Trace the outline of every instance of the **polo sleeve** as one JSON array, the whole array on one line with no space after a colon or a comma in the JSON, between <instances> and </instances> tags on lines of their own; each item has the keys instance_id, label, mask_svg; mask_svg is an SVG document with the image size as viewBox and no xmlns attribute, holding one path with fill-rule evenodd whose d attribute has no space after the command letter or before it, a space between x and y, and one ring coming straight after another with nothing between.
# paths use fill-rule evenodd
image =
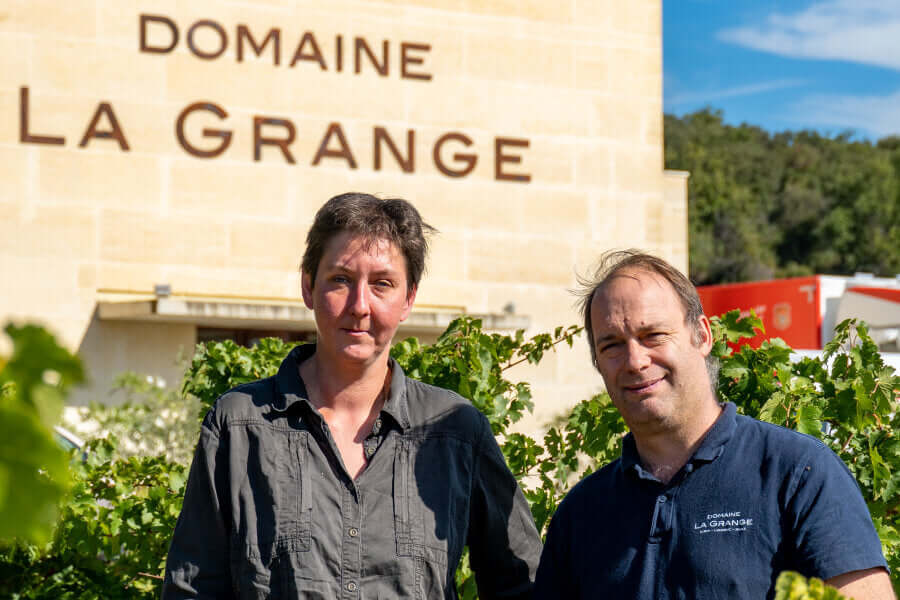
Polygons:
<instances>
[{"instance_id":1,"label":"polo sleeve","mask_svg":"<svg viewBox=\"0 0 900 600\"><path fill-rule=\"evenodd\" d=\"M187 482L183 506L175 528L166 563L161 600L201 599L224 599L233 598L228 550L228 535L223 508L221 502L228 499L222 481L225 476L222 471L225 461L220 457L223 446L208 414L202 428Z\"/></svg>"},{"instance_id":2,"label":"polo sleeve","mask_svg":"<svg viewBox=\"0 0 900 600\"><path fill-rule=\"evenodd\" d=\"M478 413L479 441L476 447L467 541L470 551L470 563L475 574L479 595L482 600L531 598L534 577L541 550L541 542L528 504L508 466L484 416Z\"/></svg>"},{"instance_id":3,"label":"polo sleeve","mask_svg":"<svg viewBox=\"0 0 900 600\"><path fill-rule=\"evenodd\" d=\"M856 481L840 458L824 445L819 444L808 454L808 459L798 466L796 491L791 498L786 515L793 534L792 539L798 570L806 575L826 579L853 571L878 567L887 567L871 517Z\"/></svg>"}]
</instances>

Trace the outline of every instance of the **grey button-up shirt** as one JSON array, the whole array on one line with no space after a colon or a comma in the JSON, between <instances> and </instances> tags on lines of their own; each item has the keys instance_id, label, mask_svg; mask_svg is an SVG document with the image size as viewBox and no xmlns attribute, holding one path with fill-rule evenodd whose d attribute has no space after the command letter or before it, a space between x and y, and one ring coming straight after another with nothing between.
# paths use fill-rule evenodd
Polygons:
<instances>
[{"instance_id":1,"label":"grey button-up shirt","mask_svg":"<svg viewBox=\"0 0 900 600\"><path fill-rule=\"evenodd\" d=\"M355 480L347 474L325 421L309 401L297 366L315 351L314 345L296 347L283 362L276 376L235 388L221 397L205 418L167 562L162 596L164 600L183 598L286 598L335 599L456 598L454 575L464 545L468 544L481 598L529 598L542 545L527 504L507 466L484 415L457 394L407 378L394 362L390 394L364 446L369 465Z\"/></svg>"}]
</instances>

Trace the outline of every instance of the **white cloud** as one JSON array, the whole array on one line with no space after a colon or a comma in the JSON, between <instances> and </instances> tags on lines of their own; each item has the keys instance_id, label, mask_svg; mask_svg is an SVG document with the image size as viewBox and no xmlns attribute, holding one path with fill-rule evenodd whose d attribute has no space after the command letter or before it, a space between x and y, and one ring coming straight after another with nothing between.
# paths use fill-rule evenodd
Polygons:
<instances>
[{"instance_id":1,"label":"white cloud","mask_svg":"<svg viewBox=\"0 0 900 600\"><path fill-rule=\"evenodd\" d=\"M891 94L884 96L818 95L807 97L794 106L794 118L799 121L824 126L830 126L838 128L848 128L856 130L864 129L876 138L900 134L900 89Z\"/></svg>"},{"instance_id":2,"label":"white cloud","mask_svg":"<svg viewBox=\"0 0 900 600\"><path fill-rule=\"evenodd\" d=\"M763 24L727 29L717 32L717 39L754 49L794 58L842 60L900 70L900 3L893 0L825 0L794 14L774 13L768 16Z\"/></svg>"},{"instance_id":3,"label":"white cloud","mask_svg":"<svg viewBox=\"0 0 900 600\"><path fill-rule=\"evenodd\" d=\"M685 104L708 103L727 98L739 97L804 85L806 81L798 79L781 79L770 81L729 87L716 90L676 92L666 99L666 103L673 106Z\"/></svg>"}]
</instances>

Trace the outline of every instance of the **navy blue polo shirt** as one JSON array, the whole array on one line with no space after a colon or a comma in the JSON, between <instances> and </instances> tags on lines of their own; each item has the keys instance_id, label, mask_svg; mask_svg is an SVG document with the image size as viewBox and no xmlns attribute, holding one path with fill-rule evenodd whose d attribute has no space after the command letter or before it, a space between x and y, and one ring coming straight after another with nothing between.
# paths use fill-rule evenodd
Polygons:
<instances>
[{"instance_id":1,"label":"navy blue polo shirt","mask_svg":"<svg viewBox=\"0 0 900 600\"><path fill-rule=\"evenodd\" d=\"M774 581L783 569L825 579L851 571L886 565L879 540L857 484L842 461L821 442L812 437L736 414L735 406L729 402L691 459L666 485L642 468L632 435L625 437L622 457L581 481L569 492L552 519L537 575L535 599L579 598L726 599L774 597Z\"/></svg>"}]
</instances>

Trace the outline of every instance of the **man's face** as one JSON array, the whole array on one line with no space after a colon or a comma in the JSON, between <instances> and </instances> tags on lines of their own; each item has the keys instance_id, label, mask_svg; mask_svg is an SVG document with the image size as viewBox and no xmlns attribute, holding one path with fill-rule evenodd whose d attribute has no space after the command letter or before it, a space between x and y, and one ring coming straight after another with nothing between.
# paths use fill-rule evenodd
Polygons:
<instances>
[{"instance_id":1,"label":"man's face","mask_svg":"<svg viewBox=\"0 0 900 600\"><path fill-rule=\"evenodd\" d=\"M414 301L416 288L408 289L406 262L398 247L388 240L380 239L371 241L344 231L333 237L326 245L314 282L306 272L302 278L302 290L305 303L314 313L318 331L317 351L333 360L367 364L374 362L388 349L399 324L408 317Z\"/></svg>"},{"instance_id":2,"label":"man's face","mask_svg":"<svg viewBox=\"0 0 900 600\"><path fill-rule=\"evenodd\" d=\"M712 338L708 320L702 316L700 323L700 341L696 343L694 327L686 323L684 310L673 287L659 275L645 271L625 271L616 275L596 292L591 303L591 317L598 369L603 377L612 400L629 427L638 434L683 429L694 418L699 416L704 405L710 401L710 390L704 357L711 351Z\"/></svg>"}]
</instances>

